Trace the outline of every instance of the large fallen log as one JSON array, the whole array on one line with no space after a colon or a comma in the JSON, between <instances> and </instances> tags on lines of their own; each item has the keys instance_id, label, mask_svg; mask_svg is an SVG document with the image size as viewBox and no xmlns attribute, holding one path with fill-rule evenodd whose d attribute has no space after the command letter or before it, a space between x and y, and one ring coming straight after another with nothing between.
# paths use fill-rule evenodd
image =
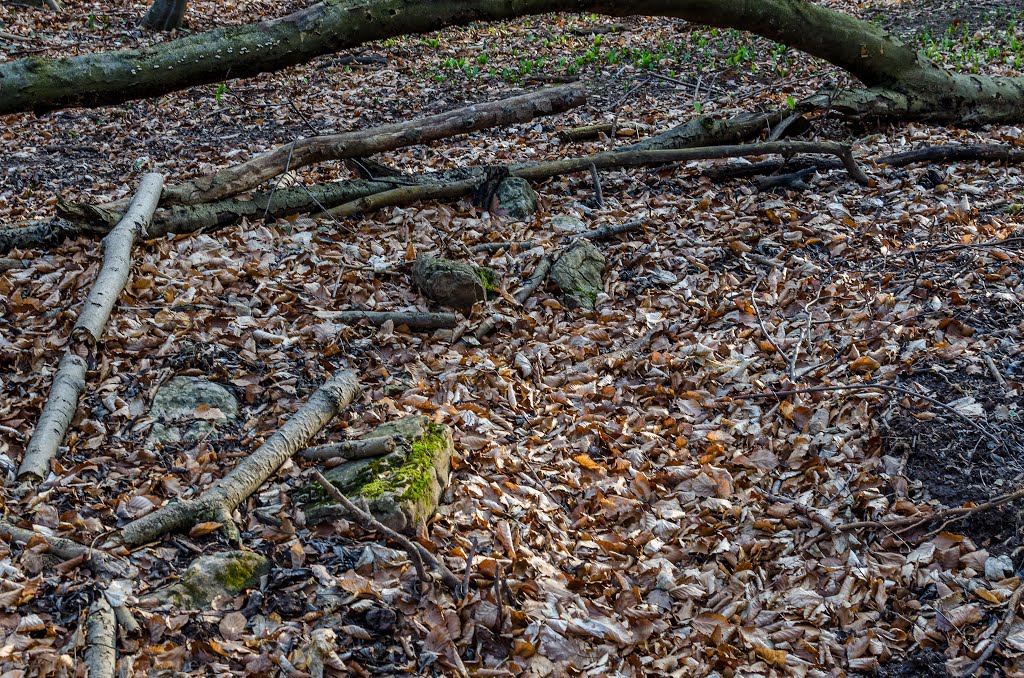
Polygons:
<instances>
[{"instance_id":1,"label":"large fallen log","mask_svg":"<svg viewBox=\"0 0 1024 678\"><path fill-rule=\"evenodd\" d=\"M30 57L0 64L0 114L33 110L39 112L70 106L102 106L281 69L372 41L400 35L433 32L443 27L555 12L597 12L614 16L641 15L675 17L696 23L749 31L823 59L849 72L868 88L821 96L821 104L849 114L977 123L1018 122L1024 117L1024 79L951 73L871 24L805 0L640 0L624 4L605 0L449 0L443 3L432 0L326 0L284 17L232 28L221 28L134 50L91 54L59 59Z\"/></svg>"},{"instance_id":2,"label":"large fallen log","mask_svg":"<svg viewBox=\"0 0 1024 678\"><path fill-rule=\"evenodd\" d=\"M231 513L299 450L305 448L308 440L318 432L356 397L359 388L356 373L350 370L343 370L324 383L295 414L257 449L241 460L234 469L195 499L174 501L124 526L119 537L122 543L129 546L142 544L155 539L168 532L189 528L200 522L209 521L219 522L223 531L231 542L238 543L240 536Z\"/></svg>"},{"instance_id":3,"label":"large fallen log","mask_svg":"<svg viewBox=\"0 0 1024 678\"><path fill-rule=\"evenodd\" d=\"M22 480L41 480L49 473L49 465L66 435L84 388L89 356L93 354L116 302L127 282L130 273L132 249L136 240L144 233L159 200L163 181L163 175L152 173L144 176L131 205L119 223L103 240L103 263L75 324L54 378L50 393L18 469L18 478Z\"/></svg>"}]
</instances>

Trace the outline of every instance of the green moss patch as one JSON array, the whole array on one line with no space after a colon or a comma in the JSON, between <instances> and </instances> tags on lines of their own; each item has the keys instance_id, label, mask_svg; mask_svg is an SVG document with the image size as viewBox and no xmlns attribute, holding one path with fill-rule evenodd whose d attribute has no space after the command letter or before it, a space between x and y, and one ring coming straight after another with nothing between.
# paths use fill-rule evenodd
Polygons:
<instances>
[{"instance_id":1,"label":"green moss patch","mask_svg":"<svg viewBox=\"0 0 1024 678\"><path fill-rule=\"evenodd\" d=\"M340 490L358 504L362 505L383 523L393 529L410 532L433 515L449 476L453 442L450 429L421 416L404 418L378 427L364 437L392 436L401 438L405 443L392 453L375 459L351 461L329 470L325 475ZM344 509L334 502L317 483L311 483L297 492L296 499L303 503L308 522L317 522L345 516Z\"/></svg>"}]
</instances>

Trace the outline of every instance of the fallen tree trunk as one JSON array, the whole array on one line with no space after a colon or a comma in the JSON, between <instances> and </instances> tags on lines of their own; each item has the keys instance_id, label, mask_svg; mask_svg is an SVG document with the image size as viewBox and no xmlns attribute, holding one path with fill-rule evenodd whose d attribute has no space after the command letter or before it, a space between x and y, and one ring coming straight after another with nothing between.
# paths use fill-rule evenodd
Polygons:
<instances>
[{"instance_id":1,"label":"fallen tree trunk","mask_svg":"<svg viewBox=\"0 0 1024 678\"><path fill-rule=\"evenodd\" d=\"M18 470L18 479L42 480L49 472L49 466L65 437L85 386L88 356L92 355L102 335L115 303L126 285L130 273L132 249L137 238L144 233L159 200L163 181L163 175L152 173L144 176L130 207L120 222L103 240L103 264L71 332L71 339L59 364L50 393Z\"/></svg>"},{"instance_id":2,"label":"fallen tree trunk","mask_svg":"<svg viewBox=\"0 0 1024 678\"><path fill-rule=\"evenodd\" d=\"M256 450L243 459L234 469L195 499L175 501L124 526L120 534L120 542L130 546L142 544L156 539L165 533L190 528L201 521L220 521L223 530L230 541L237 544L240 538L231 514L242 503L333 418L355 398L358 392L358 380L354 371L343 370L324 383L294 415Z\"/></svg>"},{"instance_id":3,"label":"fallen tree trunk","mask_svg":"<svg viewBox=\"0 0 1024 678\"><path fill-rule=\"evenodd\" d=\"M376 0L358 3L347 0L326 0L282 18L192 35L146 48L55 59L31 57L0 64L0 114L33 110L39 112L70 106L102 106L280 69L371 41L482 21L494 21L550 12L601 13L614 16L645 15L675 17L701 24L746 30L816 56L848 71L868 88L821 100L848 114L978 123L1019 121L1024 115L1024 78L952 74L890 36L880 27L803 0L638 0L629 4L602 0L521 0L513 3L496 0Z\"/></svg>"}]
</instances>

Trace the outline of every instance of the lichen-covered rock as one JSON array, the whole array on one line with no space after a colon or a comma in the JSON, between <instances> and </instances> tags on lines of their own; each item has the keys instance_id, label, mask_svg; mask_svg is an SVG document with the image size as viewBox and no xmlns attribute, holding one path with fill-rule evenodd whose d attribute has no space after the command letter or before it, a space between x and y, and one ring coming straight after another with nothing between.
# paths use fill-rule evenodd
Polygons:
<instances>
[{"instance_id":1,"label":"lichen-covered rock","mask_svg":"<svg viewBox=\"0 0 1024 678\"><path fill-rule=\"evenodd\" d=\"M430 421L427 417L416 416L405 418L379 426L363 438L389 436L405 441L395 451L382 457L347 462L328 471L325 476L355 503L369 511L383 524L398 531L414 534L418 526L433 516L448 481L454 445L450 428ZM300 490L296 498L303 503L307 521L313 523L347 516L346 510L330 499L318 484L310 484Z\"/></svg>"},{"instance_id":2,"label":"lichen-covered rock","mask_svg":"<svg viewBox=\"0 0 1024 678\"><path fill-rule=\"evenodd\" d=\"M149 414L158 420L153 426L150 435L151 439L161 442L171 442L194 441L207 436L215 429L236 421L239 416L239 403L233 394L224 386L199 377L179 376L169 380L160 387L155 396Z\"/></svg>"},{"instance_id":3,"label":"lichen-covered rock","mask_svg":"<svg viewBox=\"0 0 1024 678\"><path fill-rule=\"evenodd\" d=\"M502 209L513 219L525 219L536 212L538 205L538 196L526 180L518 177L507 177L500 183L495 194Z\"/></svg>"},{"instance_id":4,"label":"lichen-covered rock","mask_svg":"<svg viewBox=\"0 0 1024 678\"><path fill-rule=\"evenodd\" d=\"M246 589L258 584L260 578L270 572L270 562L263 555L249 551L226 551L198 557L192 562L178 581L140 598L142 604L170 604L189 609L207 609L218 596L234 597Z\"/></svg>"},{"instance_id":5,"label":"lichen-covered rock","mask_svg":"<svg viewBox=\"0 0 1024 678\"><path fill-rule=\"evenodd\" d=\"M547 228L556 233L572 234L581 233L588 230L586 223L576 217L565 215L559 215L552 218L547 224Z\"/></svg>"},{"instance_id":6,"label":"lichen-covered rock","mask_svg":"<svg viewBox=\"0 0 1024 678\"><path fill-rule=\"evenodd\" d=\"M570 308L582 307L591 311L595 308L597 298L604 290L602 277L605 264L605 257L590 241L580 239L569 246L560 256L552 268L550 277L565 294L564 303Z\"/></svg>"},{"instance_id":7,"label":"lichen-covered rock","mask_svg":"<svg viewBox=\"0 0 1024 678\"><path fill-rule=\"evenodd\" d=\"M422 254L417 257L412 269L412 278L415 285L429 298L441 304L459 309L467 309L477 302L486 300L489 294L497 289L497 276L491 269L464 262L458 262L436 257L430 254Z\"/></svg>"}]
</instances>

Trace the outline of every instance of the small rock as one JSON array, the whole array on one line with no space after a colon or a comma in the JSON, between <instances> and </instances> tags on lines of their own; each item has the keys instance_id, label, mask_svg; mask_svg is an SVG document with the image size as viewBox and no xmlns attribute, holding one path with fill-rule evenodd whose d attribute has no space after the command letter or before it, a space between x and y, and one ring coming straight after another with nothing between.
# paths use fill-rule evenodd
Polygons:
<instances>
[{"instance_id":1,"label":"small rock","mask_svg":"<svg viewBox=\"0 0 1024 678\"><path fill-rule=\"evenodd\" d=\"M508 215L514 219L520 220L525 219L536 212L538 204L538 196L526 180L518 177L509 177L501 181L496 192L496 196L502 209L506 211Z\"/></svg>"},{"instance_id":2,"label":"small rock","mask_svg":"<svg viewBox=\"0 0 1024 678\"><path fill-rule=\"evenodd\" d=\"M1013 571L1013 564L1011 559L1005 555L995 557L990 557L985 561L984 570L986 579L990 581L999 581L1008 577Z\"/></svg>"},{"instance_id":3,"label":"small rock","mask_svg":"<svg viewBox=\"0 0 1024 678\"><path fill-rule=\"evenodd\" d=\"M188 567L178 582L157 590L141 598L140 603L152 605L171 604L190 609L207 609L218 596L234 597L246 589L257 585L261 577L269 573L270 564L266 557L254 552L238 550L199 556Z\"/></svg>"},{"instance_id":4,"label":"small rock","mask_svg":"<svg viewBox=\"0 0 1024 678\"><path fill-rule=\"evenodd\" d=\"M569 308L583 308L589 310L594 310L599 295L604 292L603 273L605 262L604 256L593 244L586 240L577 240L564 251L552 268L550 275L565 295L564 303Z\"/></svg>"},{"instance_id":5,"label":"small rock","mask_svg":"<svg viewBox=\"0 0 1024 678\"><path fill-rule=\"evenodd\" d=\"M553 231L559 233L581 233L588 230L587 225L581 220L575 217L564 215L560 215L551 219L548 223L548 227Z\"/></svg>"},{"instance_id":6,"label":"small rock","mask_svg":"<svg viewBox=\"0 0 1024 678\"><path fill-rule=\"evenodd\" d=\"M379 426L363 438L387 436L398 437L406 441L396 451L382 457L346 462L326 472L326 477L356 504L367 510L384 525L398 531L412 534L435 513L450 475L450 465L454 444L450 428L433 422L423 415L405 418ZM329 498L318 484L312 483L300 489L296 497L303 504L307 522L314 523L348 516L346 510Z\"/></svg>"},{"instance_id":7,"label":"small rock","mask_svg":"<svg viewBox=\"0 0 1024 678\"><path fill-rule=\"evenodd\" d=\"M435 257L429 254L422 254L417 257L412 269L412 278L415 285L429 298L443 305L463 310L468 309L477 302L486 300L489 294L497 288L497 276L493 270L469 263L452 261Z\"/></svg>"},{"instance_id":8,"label":"small rock","mask_svg":"<svg viewBox=\"0 0 1024 678\"><path fill-rule=\"evenodd\" d=\"M239 417L239 402L226 387L199 377L179 376L166 381L157 391L149 413L158 420L152 427L150 438L160 442L190 442L208 436L211 431L237 421Z\"/></svg>"}]
</instances>

